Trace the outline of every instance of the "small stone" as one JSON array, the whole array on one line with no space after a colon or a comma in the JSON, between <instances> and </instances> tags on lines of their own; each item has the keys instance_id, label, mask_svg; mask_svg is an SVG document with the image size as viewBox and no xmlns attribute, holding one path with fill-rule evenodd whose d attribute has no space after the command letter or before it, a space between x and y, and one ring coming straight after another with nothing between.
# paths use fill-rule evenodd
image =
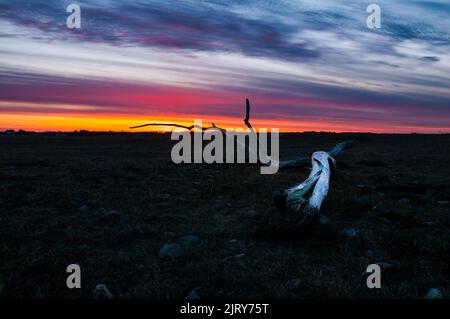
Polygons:
<instances>
[{"instance_id":1,"label":"small stone","mask_svg":"<svg viewBox=\"0 0 450 319\"><path fill-rule=\"evenodd\" d=\"M194 246L200 242L200 238L198 236L192 235L185 235L187 236L180 237L177 241L177 242L181 247L185 248L189 248L193 246Z\"/></svg>"},{"instance_id":2,"label":"small stone","mask_svg":"<svg viewBox=\"0 0 450 319\"><path fill-rule=\"evenodd\" d=\"M369 250L365 252L365 256L368 258L374 258L375 256L375 254L373 250Z\"/></svg>"},{"instance_id":3,"label":"small stone","mask_svg":"<svg viewBox=\"0 0 450 319\"><path fill-rule=\"evenodd\" d=\"M200 299L200 298L196 292L195 290L192 290L186 297L187 300L195 300Z\"/></svg>"},{"instance_id":4,"label":"small stone","mask_svg":"<svg viewBox=\"0 0 450 319\"><path fill-rule=\"evenodd\" d=\"M318 219L318 223L322 226L330 226L331 224L330 219L323 215L320 215Z\"/></svg>"},{"instance_id":5,"label":"small stone","mask_svg":"<svg viewBox=\"0 0 450 319\"><path fill-rule=\"evenodd\" d=\"M88 212L89 208L87 205L83 205L79 207L79 211L83 213L84 213Z\"/></svg>"},{"instance_id":6,"label":"small stone","mask_svg":"<svg viewBox=\"0 0 450 319\"><path fill-rule=\"evenodd\" d=\"M346 228L342 230L341 230L339 234L343 237L349 239L354 239L359 237L359 235L358 231L354 228Z\"/></svg>"},{"instance_id":7,"label":"small stone","mask_svg":"<svg viewBox=\"0 0 450 319\"><path fill-rule=\"evenodd\" d=\"M381 203L376 204L372 209L372 212L374 212L380 215L384 216L389 215L391 211L390 210L386 208L384 204L380 202Z\"/></svg>"},{"instance_id":8,"label":"small stone","mask_svg":"<svg viewBox=\"0 0 450 319\"><path fill-rule=\"evenodd\" d=\"M238 239L232 239L228 242L231 244L237 244L239 242Z\"/></svg>"},{"instance_id":9,"label":"small stone","mask_svg":"<svg viewBox=\"0 0 450 319\"><path fill-rule=\"evenodd\" d=\"M113 295L106 286L105 284L98 284L94 289L93 295L94 293L94 298L99 299L113 299L114 297Z\"/></svg>"},{"instance_id":10,"label":"small stone","mask_svg":"<svg viewBox=\"0 0 450 319\"><path fill-rule=\"evenodd\" d=\"M286 282L286 288L289 290L296 290L300 287L301 283L301 280L299 279L293 279Z\"/></svg>"},{"instance_id":11,"label":"small stone","mask_svg":"<svg viewBox=\"0 0 450 319\"><path fill-rule=\"evenodd\" d=\"M428 290L428 291L424 297L424 299L444 299L443 293L440 290L436 288L432 288Z\"/></svg>"},{"instance_id":12,"label":"small stone","mask_svg":"<svg viewBox=\"0 0 450 319\"><path fill-rule=\"evenodd\" d=\"M180 245L173 243L167 243L160 249L159 253L159 257L164 258L175 258L179 257L183 254L183 250Z\"/></svg>"},{"instance_id":13,"label":"small stone","mask_svg":"<svg viewBox=\"0 0 450 319\"><path fill-rule=\"evenodd\" d=\"M424 224L422 225L429 226L433 226L434 224L434 222L430 221L426 221L422 223Z\"/></svg>"},{"instance_id":14,"label":"small stone","mask_svg":"<svg viewBox=\"0 0 450 319\"><path fill-rule=\"evenodd\" d=\"M360 184L356 186L358 187L356 188L364 189L375 190L376 188L375 186L371 185Z\"/></svg>"},{"instance_id":15,"label":"small stone","mask_svg":"<svg viewBox=\"0 0 450 319\"><path fill-rule=\"evenodd\" d=\"M376 264L382 269L380 270L387 270L396 268L396 265L392 264L393 263L384 262L380 262Z\"/></svg>"},{"instance_id":16,"label":"small stone","mask_svg":"<svg viewBox=\"0 0 450 319\"><path fill-rule=\"evenodd\" d=\"M240 253L242 254L238 254L233 256L229 256L223 259L223 261L227 261L236 259L240 259L246 256L245 255L244 253Z\"/></svg>"},{"instance_id":17,"label":"small stone","mask_svg":"<svg viewBox=\"0 0 450 319\"><path fill-rule=\"evenodd\" d=\"M318 216L317 224L315 230L315 234L320 238L326 240L334 238L336 235L336 233L334 229L332 224L328 218L323 215Z\"/></svg>"},{"instance_id":18,"label":"small stone","mask_svg":"<svg viewBox=\"0 0 450 319\"><path fill-rule=\"evenodd\" d=\"M444 205L450 204L449 203L449 201L444 201L440 200L442 201L437 201L437 204Z\"/></svg>"},{"instance_id":19,"label":"small stone","mask_svg":"<svg viewBox=\"0 0 450 319\"><path fill-rule=\"evenodd\" d=\"M68 238L73 239L80 237L81 232L74 226L69 226L65 229L65 233Z\"/></svg>"},{"instance_id":20,"label":"small stone","mask_svg":"<svg viewBox=\"0 0 450 319\"><path fill-rule=\"evenodd\" d=\"M398 203L401 205L409 205L411 203L410 199L406 198L403 198L399 200L398 199Z\"/></svg>"},{"instance_id":21,"label":"small stone","mask_svg":"<svg viewBox=\"0 0 450 319\"><path fill-rule=\"evenodd\" d=\"M249 208L244 208L239 210L239 213L244 216L250 218L254 218L258 216L258 212L256 210Z\"/></svg>"}]
</instances>

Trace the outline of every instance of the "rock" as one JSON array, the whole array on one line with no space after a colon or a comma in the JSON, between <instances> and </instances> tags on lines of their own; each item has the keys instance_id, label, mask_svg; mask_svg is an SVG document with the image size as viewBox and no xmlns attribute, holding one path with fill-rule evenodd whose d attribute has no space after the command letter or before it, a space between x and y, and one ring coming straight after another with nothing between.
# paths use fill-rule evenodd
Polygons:
<instances>
[{"instance_id":1,"label":"rock","mask_svg":"<svg viewBox=\"0 0 450 319\"><path fill-rule=\"evenodd\" d=\"M331 239L336 237L336 233L334 229L332 224L328 218L323 215L320 215L317 220L315 231L316 236L325 240Z\"/></svg>"},{"instance_id":2,"label":"rock","mask_svg":"<svg viewBox=\"0 0 450 319\"><path fill-rule=\"evenodd\" d=\"M330 221L326 216L322 215L320 215L318 219L318 224L321 226L327 226L325 227L331 226L331 222Z\"/></svg>"},{"instance_id":3,"label":"rock","mask_svg":"<svg viewBox=\"0 0 450 319\"><path fill-rule=\"evenodd\" d=\"M436 202L438 203L436 204L443 205L448 205L449 203L449 201L445 201L441 200Z\"/></svg>"},{"instance_id":4,"label":"rock","mask_svg":"<svg viewBox=\"0 0 450 319\"><path fill-rule=\"evenodd\" d=\"M424 226L433 226L434 224L434 222L430 221L426 221L422 223Z\"/></svg>"},{"instance_id":5,"label":"rock","mask_svg":"<svg viewBox=\"0 0 450 319\"><path fill-rule=\"evenodd\" d=\"M357 188L369 190L375 190L376 188L376 187L372 185L359 184L358 183Z\"/></svg>"},{"instance_id":6,"label":"rock","mask_svg":"<svg viewBox=\"0 0 450 319\"><path fill-rule=\"evenodd\" d=\"M239 242L238 239L232 239L228 242L231 244L237 244Z\"/></svg>"},{"instance_id":7,"label":"rock","mask_svg":"<svg viewBox=\"0 0 450 319\"><path fill-rule=\"evenodd\" d=\"M443 293L440 290L436 288L432 288L428 290L428 291L424 297L424 299L444 299Z\"/></svg>"},{"instance_id":8,"label":"rock","mask_svg":"<svg viewBox=\"0 0 450 319\"><path fill-rule=\"evenodd\" d=\"M383 270L387 270L385 271L396 269L402 268L401 267L398 263L380 262L376 264L379 265L382 271Z\"/></svg>"},{"instance_id":9,"label":"rock","mask_svg":"<svg viewBox=\"0 0 450 319\"><path fill-rule=\"evenodd\" d=\"M196 292L195 290L192 290L186 297L187 300L195 300L200 299L200 298Z\"/></svg>"},{"instance_id":10,"label":"rock","mask_svg":"<svg viewBox=\"0 0 450 319\"><path fill-rule=\"evenodd\" d=\"M289 290L297 290L301 285L301 280L299 279L292 279L288 281L287 281L285 285L288 291Z\"/></svg>"},{"instance_id":11,"label":"rock","mask_svg":"<svg viewBox=\"0 0 450 319\"><path fill-rule=\"evenodd\" d=\"M183 250L180 245L173 243L167 243L160 249L159 253L159 257L164 258L175 258L179 257L183 254Z\"/></svg>"},{"instance_id":12,"label":"rock","mask_svg":"<svg viewBox=\"0 0 450 319\"><path fill-rule=\"evenodd\" d=\"M96 216L98 221L105 224L114 224L120 222L122 219L122 214L119 212L115 210L107 210L103 208L98 209L95 214Z\"/></svg>"},{"instance_id":13,"label":"rock","mask_svg":"<svg viewBox=\"0 0 450 319\"><path fill-rule=\"evenodd\" d=\"M64 231L66 235L69 239L76 239L81 237L81 231L74 226L68 226Z\"/></svg>"},{"instance_id":14,"label":"rock","mask_svg":"<svg viewBox=\"0 0 450 319\"><path fill-rule=\"evenodd\" d=\"M88 212L89 208L87 205L83 205L79 207L79 211L83 213L84 213Z\"/></svg>"},{"instance_id":15,"label":"rock","mask_svg":"<svg viewBox=\"0 0 450 319\"><path fill-rule=\"evenodd\" d=\"M372 212L376 213L382 216L385 216L390 214L392 212L387 208L386 208L384 204L380 202L381 203L376 204L372 209Z\"/></svg>"},{"instance_id":16,"label":"rock","mask_svg":"<svg viewBox=\"0 0 450 319\"><path fill-rule=\"evenodd\" d=\"M365 256L368 258L370 258L370 259L375 257L375 254L373 250L368 250L365 252Z\"/></svg>"},{"instance_id":17,"label":"rock","mask_svg":"<svg viewBox=\"0 0 450 319\"><path fill-rule=\"evenodd\" d=\"M399 200L398 199L398 203L401 205L409 205L411 203L410 199L406 198L403 198Z\"/></svg>"},{"instance_id":18,"label":"rock","mask_svg":"<svg viewBox=\"0 0 450 319\"><path fill-rule=\"evenodd\" d=\"M359 237L359 232L354 228L346 228L342 230L339 233L343 238L348 239L355 239Z\"/></svg>"},{"instance_id":19,"label":"rock","mask_svg":"<svg viewBox=\"0 0 450 319\"><path fill-rule=\"evenodd\" d=\"M351 251L362 248L363 244L363 243L362 239L357 229L353 228L345 228L339 232L338 235L345 244L346 249L348 249Z\"/></svg>"},{"instance_id":20,"label":"rock","mask_svg":"<svg viewBox=\"0 0 450 319\"><path fill-rule=\"evenodd\" d=\"M244 253L240 253L242 254L238 254L233 256L229 256L223 259L223 261L227 261L235 259L240 259L246 256L245 255Z\"/></svg>"},{"instance_id":21,"label":"rock","mask_svg":"<svg viewBox=\"0 0 450 319\"><path fill-rule=\"evenodd\" d=\"M181 247L186 248L190 248L194 246L200 242L200 238L198 236L192 235L185 235L187 236L180 237L177 241L177 242Z\"/></svg>"},{"instance_id":22,"label":"rock","mask_svg":"<svg viewBox=\"0 0 450 319\"><path fill-rule=\"evenodd\" d=\"M96 299L113 299L114 297L113 295L106 286L105 284L99 284L94 288L94 292L93 292L95 300Z\"/></svg>"},{"instance_id":23,"label":"rock","mask_svg":"<svg viewBox=\"0 0 450 319\"><path fill-rule=\"evenodd\" d=\"M246 217L250 218L254 218L258 216L259 215L257 211L253 209L249 208L244 208L239 210L239 214L240 214Z\"/></svg>"}]
</instances>

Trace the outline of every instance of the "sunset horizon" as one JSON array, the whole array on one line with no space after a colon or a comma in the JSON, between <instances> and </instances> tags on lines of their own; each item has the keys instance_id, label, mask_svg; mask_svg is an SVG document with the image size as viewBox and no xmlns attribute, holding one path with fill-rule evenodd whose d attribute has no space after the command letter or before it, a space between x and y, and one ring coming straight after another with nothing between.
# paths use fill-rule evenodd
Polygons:
<instances>
[{"instance_id":1,"label":"sunset horizon","mask_svg":"<svg viewBox=\"0 0 450 319\"><path fill-rule=\"evenodd\" d=\"M0 26L0 129L18 129L44 131L102 130L129 131L130 126L156 120L183 123L201 119L230 127L242 126L243 106L246 96L252 100L255 125L263 127L277 127L282 131L312 131L395 133L450 133L450 43L446 34L448 26L444 10L437 10L445 3L436 2L435 6L419 2L379 2L384 9L381 27L370 29L366 24L366 5L351 1L341 4L336 1L316 2L231 1L227 4L210 1L189 1L172 4L156 1L105 2L80 0L80 28L69 28L67 24L70 16L65 3L50 0L44 3L21 1L0 3ZM420 14L421 22L414 17Z\"/></svg>"}]
</instances>

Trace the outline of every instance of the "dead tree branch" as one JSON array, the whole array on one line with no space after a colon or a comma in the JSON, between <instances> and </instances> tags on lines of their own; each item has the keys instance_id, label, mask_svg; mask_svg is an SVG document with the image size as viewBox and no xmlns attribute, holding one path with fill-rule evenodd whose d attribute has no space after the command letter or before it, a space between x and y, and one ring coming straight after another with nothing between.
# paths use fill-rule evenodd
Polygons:
<instances>
[{"instance_id":1,"label":"dead tree branch","mask_svg":"<svg viewBox=\"0 0 450 319\"><path fill-rule=\"evenodd\" d=\"M139 128L151 126L160 126L175 127L182 128L186 129L190 131L194 129L195 128L199 129L203 131L211 130L213 129L225 132L225 129L218 127L213 123L212 122L212 126L208 127L202 127L198 125L185 126L183 125L172 123L151 123L149 124L145 124L143 125L130 127L130 129L134 129Z\"/></svg>"},{"instance_id":2,"label":"dead tree branch","mask_svg":"<svg viewBox=\"0 0 450 319\"><path fill-rule=\"evenodd\" d=\"M275 205L282 211L287 211L294 214L298 214L297 219L299 225L304 226L308 226L319 217L319 213L322 203L325 199L328 193L331 174L331 169L336 167L336 162L334 158L342 153L342 151L352 146L354 142L346 141L336 145L329 152L319 151L313 153L310 160L312 167L310 174L306 180L285 190L280 194L275 197ZM306 164L306 161L303 157L289 162L289 166L284 165L284 167L289 167L302 166Z\"/></svg>"},{"instance_id":3,"label":"dead tree branch","mask_svg":"<svg viewBox=\"0 0 450 319\"><path fill-rule=\"evenodd\" d=\"M279 167L282 168L290 168L306 166L310 165L311 159L310 157L300 157L293 159L284 161L280 161L280 163ZM341 154L344 150L352 147L354 142L350 141L345 141L340 143L339 143L330 150L327 153L333 158Z\"/></svg>"}]
</instances>

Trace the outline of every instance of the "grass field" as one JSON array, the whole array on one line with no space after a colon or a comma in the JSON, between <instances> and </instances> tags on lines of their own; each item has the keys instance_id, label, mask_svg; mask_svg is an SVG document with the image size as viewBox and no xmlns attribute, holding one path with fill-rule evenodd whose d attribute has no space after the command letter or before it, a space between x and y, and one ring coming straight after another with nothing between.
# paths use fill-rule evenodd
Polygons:
<instances>
[{"instance_id":1,"label":"grass field","mask_svg":"<svg viewBox=\"0 0 450 319\"><path fill-rule=\"evenodd\" d=\"M338 168L332 178L331 190L321 211L331 222L330 228L304 237L291 234L279 236L273 231L292 217L280 215L273 203L273 194L303 180L309 173L308 168L283 170L274 175L260 175L258 165L234 164L196 164L174 165L170 159L171 142L168 134L109 134L57 136L38 134L26 135L0 136L0 296L8 298L92 298L95 285L103 282L118 298L183 298L193 290L202 298L411 298L422 297L429 288L437 287L450 296L450 135L296 134L285 134L281 137L280 158L286 159L329 148L341 141L351 139L356 145L338 158ZM185 249L181 257L170 259L159 257L159 250L166 243L175 242L183 235L199 236L200 241ZM382 289L367 289L365 274L367 265L383 262ZM66 286L66 267L74 262L81 266L83 288L70 290ZM359 233L357 238L346 238L340 231L352 227Z\"/></svg>"}]
</instances>

